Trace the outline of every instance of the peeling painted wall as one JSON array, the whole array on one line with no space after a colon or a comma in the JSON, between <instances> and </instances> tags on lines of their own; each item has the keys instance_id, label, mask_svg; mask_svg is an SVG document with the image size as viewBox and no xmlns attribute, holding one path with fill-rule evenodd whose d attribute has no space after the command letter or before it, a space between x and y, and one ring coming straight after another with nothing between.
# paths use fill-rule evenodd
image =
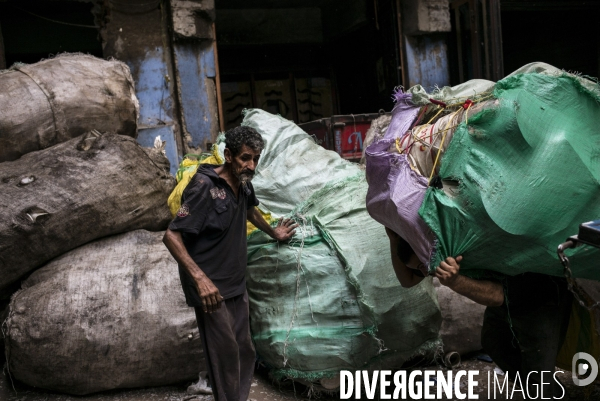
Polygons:
<instances>
[{"instance_id":1,"label":"peeling painted wall","mask_svg":"<svg viewBox=\"0 0 600 401\"><path fill-rule=\"evenodd\" d=\"M206 150L209 143L214 143L218 134L219 122L215 78L216 80L216 68L214 55L215 43L213 23L215 17L214 0L171 0L173 30L174 28L173 46L179 104L181 105L181 117L183 128L183 145L187 153L197 153L201 150Z\"/></svg>"},{"instance_id":2,"label":"peeling painted wall","mask_svg":"<svg viewBox=\"0 0 600 401\"><path fill-rule=\"evenodd\" d=\"M174 44L175 58L183 122L185 129L185 143L189 152L197 152L198 148L207 149L207 143L214 143L218 130L218 114L215 83L215 65L213 45L212 40L205 43L191 43L183 42Z\"/></svg>"},{"instance_id":3,"label":"peeling painted wall","mask_svg":"<svg viewBox=\"0 0 600 401\"><path fill-rule=\"evenodd\" d=\"M444 35L423 35L421 36L405 36L406 57L408 72L408 88L417 84L422 85L427 91L431 91L437 86L442 87L450 84L447 50L446 40Z\"/></svg>"},{"instance_id":4,"label":"peeling painted wall","mask_svg":"<svg viewBox=\"0 0 600 401\"><path fill-rule=\"evenodd\" d=\"M450 78L447 49L447 38L445 32L450 32L451 28L449 5L449 0L402 0L402 39L404 44L406 75L407 82L403 86L409 87L420 84L429 91L433 90L436 86L442 87L450 84Z\"/></svg>"},{"instance_id":5,"label":"peeling painted wall","mask_svg":"<svg viewBox=\"0 0 600 401\"><path fill-rule=\"evenodd\" d=\"M140 103L140 109L138 142L144 146L152 146L156 136L161 135L161 140L166 141L166 152L171 164L171 174L175 173L178 167L181 150L180 130L174 93L175 89L172 78L174 74L170 52L168 32L166 28L167 14L164 8L157 3L151 7L144 8L132 2L130 6L120 2L117 6L110 3L104 9L105 23L101 31L103 42L104 57L113 57L124 62L130 67L135 83L137 96Z\"/></svg>"},{"instance_id":6,"label":"peeling painted wall","mask_svg":"<svg viewBox=\"0 0 600 401\"><path fill-rule=\"evenodd\" d=\"M219 125L215 85L215 71L213 25L214 17L214 0L161 0L154 3L141 3L136 0L123 0L119 2L106 2L104 8L103 27L101 31L105 57L112 57L126 62L132 71L140 104L139 133L138 142L145 146L152 146L155 137L159 135L166 144L166 152L171 164L171 171L174 175L183 154L196 153L207 150L207 144L216 140Z\"/></svg>"}]
</instances>

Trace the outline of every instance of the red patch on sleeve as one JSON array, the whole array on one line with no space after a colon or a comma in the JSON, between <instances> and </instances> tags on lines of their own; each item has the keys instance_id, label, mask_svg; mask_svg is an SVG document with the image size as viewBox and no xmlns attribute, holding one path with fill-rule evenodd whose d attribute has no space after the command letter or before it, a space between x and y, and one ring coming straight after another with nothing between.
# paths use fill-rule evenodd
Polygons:
<instances>
[{"instance_id":1,"label":"red patch on sleeve","mask_svg":"<svg viewBox=\"0 0 600 401\"><path fill-rule=\"evenodd\" d=\"M177 212L177 216L180 217L185 217L189 215L189 209L188 205L184 204L183 203Z\"/></svg>"}]
</instances>

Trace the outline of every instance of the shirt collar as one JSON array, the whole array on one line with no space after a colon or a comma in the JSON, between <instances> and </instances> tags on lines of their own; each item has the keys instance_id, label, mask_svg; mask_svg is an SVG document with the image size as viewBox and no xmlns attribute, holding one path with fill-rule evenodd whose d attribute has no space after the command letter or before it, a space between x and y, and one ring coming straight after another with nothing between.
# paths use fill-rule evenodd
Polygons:
<instances>
[{"instance_id":1,"label":"shirt collar","mask_svg":"<svg viewBox=\"0 0 600 401\"><path fill-rule=\"evenodd\" d=\"M200 164L198 167L197 171L205 175L215 182L215 183L219 181L220 178L214 169L218 167L220 167L220 165L205 164Z\"/></svg>"}]
</instances>

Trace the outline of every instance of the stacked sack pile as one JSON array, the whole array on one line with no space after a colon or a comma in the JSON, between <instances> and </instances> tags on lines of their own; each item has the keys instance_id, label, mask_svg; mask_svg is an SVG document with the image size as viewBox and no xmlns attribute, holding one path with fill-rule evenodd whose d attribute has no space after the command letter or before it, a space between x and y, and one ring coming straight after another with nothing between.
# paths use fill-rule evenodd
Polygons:
<instances>
[{"instance_id":1,"label":"stacked sack pile","mask_svg":"<svg viewBox=\"0 0 600 401\"><path fill-rule=\"evenodd\" d=\"M171 218L166 201L176 182L168 173L169 164L160 149L143 149L135 141L139 108L129 68L121 62L100 60L91 56L66 54L31 65L17 65L0 73L0 298L2 302L2 326L8 375L31 386L75 394L82 394L111 389L166 384L195 378L200 368L189 360L200 360L201 349L193 311L187 308L180 289L176 263L162 243L162 236Z\"/></svg>"},{"instance_id":2,"label":"stacked sack pile","mask_svg":"<svg viewBox=\"0 0 600 401\"><path fill-rule=\"evenodd\" d=\"M596 219L600 216L600 132L600 87L596 81L564 72L544 63L533 63L523 67L496 83L483 80L473 80L451 88L447 87L429 94L420 86L411 87L406 93L398 91L390 125L366 150L366 168L369 184L367 207L371 216L400 234L431 271L446 257L462 255L461 273L475 278L494 277L530 272L562 276L563 268L556 254L557 246L577 232L580 223ZM573 348L563 355L573 355L576 346L589 345L577 349L600 356L600 317L575 305L568 342ZM569 250L573 276L582 279L600 280L598 265L600 251L588 245ZM579 323L588 321L587 335ZM585 298L586 291L583 285L580 290ZM571 363L564 357L565 368Z\"/></svg>"}]
</instances>

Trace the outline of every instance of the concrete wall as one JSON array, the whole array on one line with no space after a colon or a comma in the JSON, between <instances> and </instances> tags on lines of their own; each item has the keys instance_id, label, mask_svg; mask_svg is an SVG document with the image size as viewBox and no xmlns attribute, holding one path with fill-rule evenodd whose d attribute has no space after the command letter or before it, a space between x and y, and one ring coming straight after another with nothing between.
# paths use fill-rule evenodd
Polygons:
<instances>
[{"instance_id":1,"label":"concrete wall","mask_svg":"<svg viewBox=\"0 0 600 401\"><path fill-rule=\"evenodd\" d=\"M215 19L215 7L214 0L170 0L173 32L178 39L205 40L203 39L213 40L212 23Z\"/></svg>"},{"instance_id":2,"label":"concrete wall","mask_svg":"<svg viewBox=\"0 0 600 401\"><path fill-rule=\"evenodd\" d=\"M403 0L403 10L404 20L403 18L404 32L407 35L417 35L430 33L451 32L449 4L448 0Z\"/></svg>"}]
</instances>

